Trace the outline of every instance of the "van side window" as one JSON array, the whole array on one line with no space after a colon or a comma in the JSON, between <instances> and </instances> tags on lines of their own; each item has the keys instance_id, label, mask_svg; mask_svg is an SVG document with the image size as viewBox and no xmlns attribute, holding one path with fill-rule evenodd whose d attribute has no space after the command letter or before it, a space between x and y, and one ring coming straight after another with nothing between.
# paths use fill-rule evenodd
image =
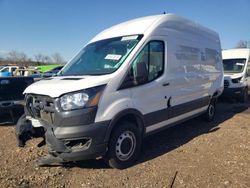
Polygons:
<instances>
[{"instance_id":1,"label":"van side window","mask_svg":"<svg viewBox=\"0 0 250 188\"><path fill-rule=\"evenodd\" d=\"M146 82L149 82L157 78L163 74L164 66L164 42L162 41L151 41L143 48L136 58L132 64L132 70L133 76L135 79L138 75L137 76L138 70L138 64L143 63L145 63L148 74L146 80ZM137 84L134 85L138 85L138 82Z\"/></svg>"},{"instance_id":2,"label":"van side window","mask_svg":"<svg viewBox=\"0 0 250 188\"><path fill-rule=\"evenodd\" d=\"M130 69L125 78L125 79L120 87L120 89L122 89L144 84L156 79L162 75L164 71L164 55L165 57L164 50L165 52L164 46L164 42L162 41L151 41L143 48L132 63L131 69Z\"/></svg>"}]
</instances>

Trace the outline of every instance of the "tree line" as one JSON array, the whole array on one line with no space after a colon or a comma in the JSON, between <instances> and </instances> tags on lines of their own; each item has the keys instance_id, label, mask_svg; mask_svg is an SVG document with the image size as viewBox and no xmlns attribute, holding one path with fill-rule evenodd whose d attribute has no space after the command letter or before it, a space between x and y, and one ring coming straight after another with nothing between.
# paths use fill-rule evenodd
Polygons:
<instances>
[{"instance_id":1,"label":"tree line","mask_svg":"<svg viewBox=\"0 0 250 188\"><path fill-rule=\"evenodd\" d=\"M13 50L8 53L7 53L6 57L0 57L0 65L8 65L13 64L21 66L34 66L50 64L64 64L66 63L62 56L58 53L55 53L50 56L39 53L33 56L35 57L31 58L29 57L23 52L19 52L15 50Z\"/></svg>"},{"instance_id":2,"label":"tree line","mask_svg":"<svg viewBox=\"0 0 250 188\"><path fill-rule=\"evenodd\" d=\"M241 40L237 43L236 48L250 48L250 39L249 41L245 40Z\"/></svg>"}]
</instances>

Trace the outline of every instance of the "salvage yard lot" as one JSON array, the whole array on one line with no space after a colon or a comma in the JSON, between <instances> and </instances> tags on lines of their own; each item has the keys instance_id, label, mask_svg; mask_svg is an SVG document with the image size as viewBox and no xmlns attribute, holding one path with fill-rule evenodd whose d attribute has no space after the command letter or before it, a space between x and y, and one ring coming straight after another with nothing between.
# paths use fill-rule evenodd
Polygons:
<instances>
[{"instance_id":1,"label":"salvage yard lot","mask_svg":"<svg viewBox=\"0 0 250 188\"><path fill-rule=\"evenodd\" d=\"M152 135L145 140L141 156L137 164L132 167L125 170L120 170L112 169L105 165L102 160L94 160L72 163L66 166L44 167L36 167L34 162L37 158L46 154L46 147L39 148L35 146L43 139L35 139L28 142L25 148L17 148L15 138L14 126L2 123L0 127L0 187L170 187L173 182L173 187L250 187L250 103L246 104L223 102L218 103L217 116L214 122L208 123L199 118L192 120L157 134Z\"/></svg>"}]
</instances>

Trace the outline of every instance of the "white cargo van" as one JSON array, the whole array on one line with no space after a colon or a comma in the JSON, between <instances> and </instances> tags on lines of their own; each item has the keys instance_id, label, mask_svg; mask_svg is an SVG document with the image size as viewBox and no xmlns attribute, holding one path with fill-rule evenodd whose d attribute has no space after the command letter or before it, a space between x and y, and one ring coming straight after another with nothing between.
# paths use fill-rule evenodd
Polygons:
<instances>
[{"instance_id":1,"label":"white cargo van","mask_svg":"<svg viewBox=\"0 0 250 188\"><path fill-rule=\"evenodd\" d=\"M248 95L250 91L250 49L245 48L243 49L235 49L223 50L222 53L225 77L224 75L224 88L223 96L232 97L236 97L242 102L246 102L248 99Z\"/></svg>"},{"instance_id":2,"label":"white cargo van","mask_svg":"<svg viewBox=\"0 0 250 188\"><path fill-rule=\"evenodd\" d=\"M220 41L218 34L213 31L181 17L170 14L139 18L122 23L105 30L92 39L60 72L56 77L45 79L29 86L25 91L26 97L26 115L32 122L34 127L44 127L46 140L50 153L48 157L40 161L40 165L56 162L72 161L103 157L110 166L117 168L126 168L134 163L140 152L143 138L147 135L194 117L204 113L209 121L214 118L216 99L223 91L223 70Z\"/></svg>"}]
</instances>

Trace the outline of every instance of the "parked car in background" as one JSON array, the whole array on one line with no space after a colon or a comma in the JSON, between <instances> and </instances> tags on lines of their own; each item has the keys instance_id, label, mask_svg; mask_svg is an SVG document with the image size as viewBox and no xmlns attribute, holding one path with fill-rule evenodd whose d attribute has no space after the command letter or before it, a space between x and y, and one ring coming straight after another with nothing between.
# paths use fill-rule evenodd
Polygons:
<instances>
[{"instance_id":1,"label":"parked car in background","mask_svg":"<svg viewBox=\"0 0 250 188\"><path fill-rule=\"evenodd\" d=\"M223 96L228 97L233 97L238 99L242 102L246 102L248 100L248 96L250 93L250 49L230 49L228 50L223 50L222 52L224 71L225 75L224 76L224 89Z\"/></svg>"},{"instance_id":2,"label":"parked car in background","mask_svg":"<svg viewBox=\"0 0 250 188\"><path fill-rule=\"evenodd\" d=\"M116 168L126 168L133 164L139 156L143 138L148 135L177 124L188 119L201 115L205 116L208 121L213 121L215 114L217 97L223 92L223 68L221 54L220 38L216 32L184 18L171 14L165 14L140 18L128 21L112 27L102 32L95 37L62 69L57 77L42 80L31 85L25 90L26 98L26 116L32 123L34 127L43 127L46 131L45 135L47 144L49 148L49 155L40 161L38 165L46 165L56 162L72 161L103 157L110 166Z\"/></svg>"},{"instance_id":3,"label":"parked car in background","mask_svg":"<svg viewBox=\"0 0 250 188\"><path fill-rule=\"evenodd\" d=\"M14 72L14 71L19 68L24 69L24 67L20 66L22 67L18 66L5 66L0 68L0 73L4 73L9 72L12 77Z\"/></svg>"},{"instance_id":4,"label":"parked car in background","mask_svg":"<svg viewBox=\"0 0 250 188\"><path fill-rule=\"evenodd\" d=\"M34 74L40 74L40 72L38 70L29 68L18 68L13 72L13 76L30 76Z\"/></svg>"},{"instance_id":5,"label":"parked car in background","mask_svg":"<svg viewBox=\"0 0 250 188\"><path fill-rule=\"evenodd\" d=\"M25 88L34 82L34 79L31 77L0 77L0 113L7 112L9 112L14 123L15 116L14 118L12 111L16 106L17 105L23 104L24 106L24 96L23 91L24 93Z\"/></svg>"},{"instance_id":6,"label":"parked car in background","mask_svg":"<svg viewBox=\"0 0 250 188\"><path fill-rule=\"evenodd\" d=\"M26 77L28 76L33 78L35 82L36 81L41 80L42 78L42 74L36 69L31 68L27 68L21 69L23 68L18 68L13 72L13 76L15 77L20 76L26 76Z\"/></svg>"},{"instance_id":7,"label":"parked car in background","mask_svg":"<svg viewBox=\"0 0 250 188\"><path fill-rule=\"evenodd\" d=\"M50 77L55 75L65 66L58 66L54 68L53 68L50 70L42 74L42 77Z\"/></svg>"},{"instance_id":8,"label":"parked car in background","mask_svg":"<svg viewBox=\"0 0 250 188\"><path fill-rule=\"evenodd\" d=\"M10 72L6 71L4 72L0 72L0 77L11 77L12 75Z\"/></svg>"}]
</instances>

